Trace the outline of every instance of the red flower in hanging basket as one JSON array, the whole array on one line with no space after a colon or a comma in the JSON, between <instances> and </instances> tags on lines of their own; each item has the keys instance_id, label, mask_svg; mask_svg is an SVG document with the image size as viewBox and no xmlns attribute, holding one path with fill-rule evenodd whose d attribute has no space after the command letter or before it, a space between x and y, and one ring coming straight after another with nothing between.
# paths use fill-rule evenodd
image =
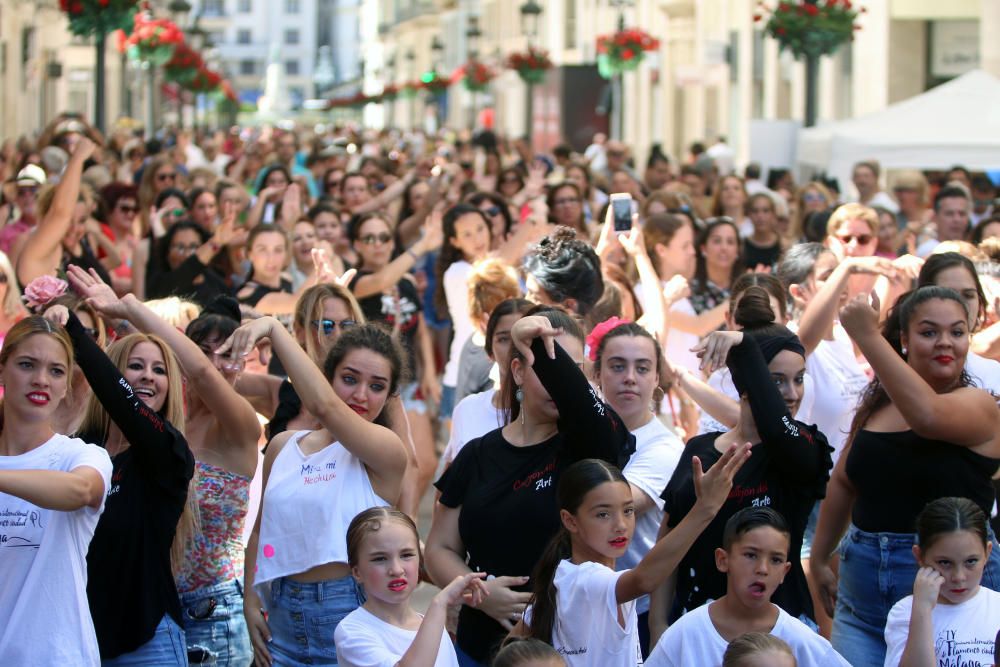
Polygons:
<instances>
[{"instance_id":1,"label":"red flower in hanging basket","mask_svg":"<svg viewBox=\"0 0 1000 667\"><path fill-rule=\"evenodd\" d=\"M540 83L544 78L545 72L553 66L552 62L547 51L530 45L527 50L522 52L514 52L508 55L505 61L505 67L517 71L520 78L526 82L532 84Z\"/></svg>"},{"instance_id":2,"label":"red flower in hanging basket","mask_svg":"<svg viewBox=\"0 0 1000 667\"><path fill-rule=\"evenodd\" d=\"M596 45L599 58L599 67L603 76L609 76L627 69L634 69L643 60L645 52L658 50L660 45L659 40L643 30L638 28L629 28L607 35L598 36Z\"/></svg>"},{"instance_id":3,"label":"red flower in hanging basket","mask_svg":"<svg viewBox=\"0 0 1000 667\"><path fill-rule=\"evenodd\" d=\"M780 48L790 50L796 58L817 57L834 53L840 45L850 40L854 31L861 28L855 22L859 13L863 13L865 9L855 10L850 0L813 0L815 2L782 0L768 18L764 28L767 34L778 41ZM768 12L767 7L762 4L759 8Z\"/></svg>"},{"instance_id":4,"label":"red flower in hanging basket","mask_svg":"<svg viewBox=\"0 0 1000 667\"><path fill-rule=\"evenodd\" d=\"M105 35L119 29L128 29L132 24L132 17L138 6L137 0L59 0L60 10L66 14L69 20L71 33L82 36Z\"/></svg>"}]
</instances>

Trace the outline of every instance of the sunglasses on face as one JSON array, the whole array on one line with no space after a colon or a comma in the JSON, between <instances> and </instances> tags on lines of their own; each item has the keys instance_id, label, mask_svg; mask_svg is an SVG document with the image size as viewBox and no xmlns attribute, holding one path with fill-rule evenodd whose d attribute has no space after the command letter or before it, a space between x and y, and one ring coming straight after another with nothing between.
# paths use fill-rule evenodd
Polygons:
<instances>
[{"instance_id":1,"label":"sunglasses on face","mask_svg":"<svg viewBox=\"0 0 1000 667\"><path fill-rule=\"evenodd\" d=\"M339 322L329 319L322 319L320 320L312 320L311 323L319 329L324 335L329 336L333 334L339 326L341 332L356 325L356 321L350 319L346 319Z\"/></svg>"},{"instance_id":2,"label":"sunglasses on face","mask_svg":"<svg viewBox=\"0 0 1000 667\"><path fill-rule=\"evenodd\" d=\"M803 200L806 202L825 202L825 198L822 194L816 193L807 193L803 195Z\"/></svg>"},{"instance_id":3,"label":"sunglasses on face","mask_svg":"<svg viewBox=\"0 0 1000 667\"><path fill-rule=\"evenodd\" d=\"M138 211L138 207L134 206L127 205L123 205L119 204L116 209L123 213L128 214L134 214Z\"/></svg>"},{"instance_id":4,"label":"sunglasses on face","mask_svg":"<svg viewBox=\"0 0 1000 667\"><path fill-rule=\"evenodd\" d=\"M499 206L492 206L483 210L487 215L491 217L496 216L501 214L502 210Z\"/></svg>"},{"instance_id":5,"label":"sunglasses on face","mask_svg":"<svg viewBox=\"0 0 1000 667\"><path fill-rule=\"evenodd\" d=\"M859 245L867 245L873 240L874 236L870 234L861 234L859 235L838 235L837 238L843 245L847 245L854 241Z\"/></svg>"},{"instance_id":6,"label":"sunglasses on face","mask_svg":"<svg viewBox=\"0 0 1000 667\"><path fill-rule=\"evenodd\" d=\"M501 180L501 183L506 185L507 184L520 184L520 180L515 177L511 177L509 178L505 178Z\"/></svg>"},{"instance_id":7,"label":"sunglasses on face","mask_svg":"<svg viewBox=\"0 0 1000 667\"><path fill-rule=\"evenodd\" d=\"M370 234L363 236L359 239L363 244L371 246L376 244L381 245L389 243L392 239L392 236L388 233L383 233L379 234Z\"/></svg>"},{"instance_id":8,"label":"sunglasses on face","mask_svg":"<svg viewBox=\"0 0 1000 667\"><path fill-rule=\"evenodd\" d=\"M580 199L573 197L568 198L562 198L554 200L553 203L554 206L564 206L575 205L580 203Z\"/></svg>"},{"instance_id":9,"label":"sunglasses on face","mask_svg":"<svg viewBox=\"0 0 1000 667\"><path fill-rule=\"evenodd\" d=\"M326 187L327 191L330 191L339 189L340 185L340 181L331 181L326 184Z\"/></svg>"},{"instance_id":10,"label":"sunglasses on face","mask_svg":"<svg viewBox=\"0 0 1000 667\"><path fill-rule=\"evenodd\" d=\"M177 173L161 173L156 175L156 180L161 181L175 181L177 177Z\"/></svg>"},{"instance_id":11,"label":"sunglasses on face","mask_svg":"<svg viewBox=\"0 0 1000 667\"><path fill-rule=\"evenodd\" d=\"M18 196L33 195L31 196L37 195L39 188L35 186L29 186L27 187L18 187L17 192Z\"/></svg>"},{"instance_id":12,"label":"sunglasses on face","mask_svg":"<svg viewBox=\"0 0 1000 667\"><path fill-rule=\"evenodd\" d=\"M188 244L170 244L170 250L174 252L183 253L188 253L197 251L200 246L199 243L192 243Z\"/></svg>"}]
</instances>

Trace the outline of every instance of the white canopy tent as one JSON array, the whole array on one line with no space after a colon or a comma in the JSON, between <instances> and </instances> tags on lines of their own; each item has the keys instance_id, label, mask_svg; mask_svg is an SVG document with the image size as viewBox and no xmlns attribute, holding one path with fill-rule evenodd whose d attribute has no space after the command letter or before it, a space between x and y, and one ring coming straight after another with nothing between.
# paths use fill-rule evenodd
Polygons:
<instances>
[{"instance_id":1,"label":"white canopy tent","mask_svg":"<svg viewBox=\"0 0 1000 667\"><path fill-rule=\"evenodd\" d=\"M945 169L958 164L974 170L990 170L1000 167L1000 79L981 70L974 70L924 93L868 115L801 130L798 137L797 164L805 171L823 171L839 180L842 189L849 187L852 165L861 160L877 159L884 169Z\"/></svg>"}]
</instances>

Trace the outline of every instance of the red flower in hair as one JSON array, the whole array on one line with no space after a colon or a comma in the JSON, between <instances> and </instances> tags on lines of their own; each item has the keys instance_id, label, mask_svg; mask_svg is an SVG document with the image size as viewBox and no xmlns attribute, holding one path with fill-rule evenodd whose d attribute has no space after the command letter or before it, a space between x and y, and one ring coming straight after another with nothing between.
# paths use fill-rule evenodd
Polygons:
<instances>
[{"instance_id":1,"label":"red flower in hair","mask_svg":"<svg viewBox=\"0 0 1000 667\"><path fill-rule=\"evenodd\" d=\"M596 361L601 342L607 333L621 325L631 323L630 321L614 316L596 325L591 332L586 338L586 343L589 349L588 358L592 361Z\"/></svg>"}]
</instances>

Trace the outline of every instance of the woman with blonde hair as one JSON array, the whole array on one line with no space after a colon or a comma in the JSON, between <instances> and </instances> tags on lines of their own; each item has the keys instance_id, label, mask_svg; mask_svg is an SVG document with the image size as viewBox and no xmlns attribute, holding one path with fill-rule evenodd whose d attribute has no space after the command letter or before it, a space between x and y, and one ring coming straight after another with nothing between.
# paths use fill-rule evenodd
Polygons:
<instances>
[{"instance_id":1,"label":"woman with blonde hair","mask_svg":"<svg viewBox=\"0 0 1000 667\"><path fill-rule=\"evenodd\" d=\"M5 664L72 664L96 667L100 662L97 638L87 604L85 558L111 484L112 465L105 450L58 433L53 420L68 387L68 378L73 362L73 346L64 329L34 315L12 326L0 355L0 380L8 391L2 406L2 429L0 433L0 504L6 515L25 519L4 524L4 546L25 545L29 548L0 548L0 570L4 575L4 585L0 585L0 605L4 610L4 622L0 628L0 660Z\"/></svg>"},{"instance_id":2,"label":"woman with blonde hair","mask_svg":"<svg viewBox=\"0 0 1000 667\"><path fill-rule=\"evenodd\" d=\"M77 316L61 306L53 306L45 315L54 321L65 322L79 363L93 391L80 431L83 438L103 446L113 458L112 484L88 553L88 594L103 664L185 664L187 651L181 627L183 623L174 576L194 527L193 499L187 491L194 474L194 458L182 433L185 421L183 391L179 366L168 344L156 336L133 334L114 342L105 353L85 330Z\"/></svg>"},{"instance_id":3,"label":"woman with blonde hair","mask_svg":"<svg viewBox=\"0 0 1000 667\"><path fill-rule=\"evenodd\" d=\"M742 239L752 233L753 229L752 223L746 213L745 209L748 198L743 179L735 175L728 175L719 179L712 196L710 212L713 217L729 218L737 228Z\"/></svg>"},{"instance_id":4,"label":"woman with blonde hair","mask_svg":"<svg viewBox=\"0 0 1000 667\"><path fill-rule=\"evenodd\" d=\"M929 187L927 179L919 170L903 170L896 175L893 182L893 192L899 206L898 221L901 227L909 227L912 223L914 232L919 233L924 224L931 220L933 212L930 206Z\"/></svg>"}]
</instances>

